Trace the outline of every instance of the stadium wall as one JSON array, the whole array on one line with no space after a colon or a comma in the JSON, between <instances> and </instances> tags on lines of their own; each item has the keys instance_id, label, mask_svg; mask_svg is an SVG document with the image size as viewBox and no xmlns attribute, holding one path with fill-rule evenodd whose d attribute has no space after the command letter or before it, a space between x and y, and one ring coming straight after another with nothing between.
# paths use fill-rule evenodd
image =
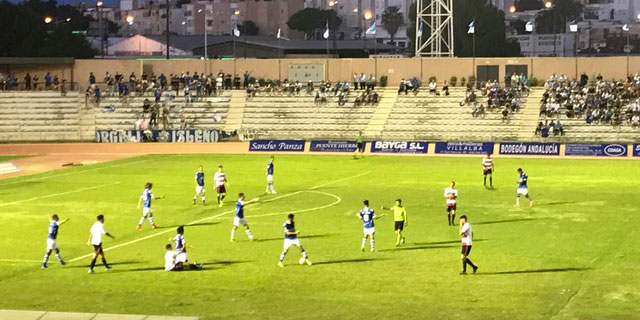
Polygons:
<instances>
[{"instance_id":1,"label":"stadium wall","mask_svg":"<svg viewBox=\"0 0 640 320\"><path fill-rule=\"evenodd\" d=\"M336 81L350 80L353 73L361 73L374 74L378 80L382 76L388 76L388 86L396 86L400 79L417 76L425 80L432 76L436 76L439 83L456 75L459 84L462 77L468 79L473 73L473 66L499 66L499 80L504 80L506 65L527 65L529 76L539 79L546 79L553 73L560 74L564 73L570 78L579 76L583 72L593 79L599 74L608 79L623 79L629 73L640 72L640 57L616 57L547 58L543 57L485 58L442 58L411 58L327 59L255 59L215 60L184 59L168 60L159 59L103 60L98 59L86 60L75 60L74 66L31 65L5 66L4 71L14 73L21 80L26 72L42 74L50 70L54 74L64 75L68 81L79 82L81 91L86 88L89 71L94 73L100 82L106 72L128 74L135 72L138 76L143 72L169 75L184 72L199 72L216 73L221 70L226 73L236 73L241 74L248 70L255 78L286 79L290 65L302 63L317 63L325 66L325 79Z\"/></svg>"}]
</instances>

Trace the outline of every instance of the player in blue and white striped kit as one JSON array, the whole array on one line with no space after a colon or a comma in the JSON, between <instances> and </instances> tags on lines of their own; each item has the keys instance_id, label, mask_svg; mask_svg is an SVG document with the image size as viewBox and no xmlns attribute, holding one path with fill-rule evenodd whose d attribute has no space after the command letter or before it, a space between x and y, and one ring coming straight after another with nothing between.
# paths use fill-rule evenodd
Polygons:
<instances>
[{"instance_id":1,"label":"player in blue and white striped kit","mask_svg":"<svg viewBox=\"0 0 640 320\"><path fill-rule=\"evenodd\" d=\"M533 206L533 201L529 194L528 189L527 183L528 181L528 175L520 168L518 168L517 171L519 174L518 186L517 191L516 202L515 206L519 208L520 202L520 195L525 195L529 202L529 206Z\"/></svg>"},{"instance_id":2,"label":"player in blue and white striped kit","mask_svg":"<svg viewBox=\"0 0 640 320\"><path fill-rule=\"evenodd\" d=\"M267 184L265 193L266 191L267 195L269 193L276 194L276 192L274 188L274 176L273 178L274 172L274 158L275 157L271 156L268 163L266 173Z\"/></svg>"},{"instance_id":3,"label":"player in blue and white striped kit","mask_svg":"<svg viewBox=\"0 0 640 320\"><path fill-rule=\"evenodd\" d=\"M363 252L366 242L368 236L370 239L370 251L373 252L375 251L375 242L374 235L375 233L374 220L382 217L386 215L376 216L374 210L369 207L369 203L368 199L363 201L364 206L358 214L359 219L361 219L363 223L363 231L364 235L362 239L361 248Z\"/></svg>"},{"instance_id":4,"label":"player in blue and white striped kit","mask_svg":"<svg viewBox=\"0 0 640 320\"><path fill-rule=\"evenodd\" d=\"M299 261L300 265L301 264L307 263L308 265L312 265L311 261L308 260L308 255L300 243L298 236L301 233L295 229L294 214L289 214L288 219L284 222L283 226L284 232L284 240L283 251L280 255L279 262L276 264L280 267L283 267L283 261L288 251L291 246L295 246L299 248L302 257Z\"/></svg>"},{"instance_id":5,"label":"player in blue and white striped kit","mask_svg":"<svg viewBox=\"0 0 640 320\"><path fill-rule=\"evenodd\" d=\"M196 205L196 201L198 196L201 195L201 197L203 205L205 204L205 177L204 173L203 168L204 167L200 166L198 171L195 174L195 180L196 184L195 191L196 192L193 198L193 205Z\"/></svg>"},{"instance_id":6,"label":"player in blue and white striped kit","mask_svg":"<svg viewBox=\"0 0 640 320\"><path fill-rule=\"evenodd\" d=\"M249 204L259 201L259 198L255 198L246 202L244 201L245 197L244 193L239 193L237 202L236 203L236 207L234 220L230 238L230 242L235 242L235 233L239 225L242 224L246 229L246 233L249 239L249 240L253 241L254 239L244 215L244 205Z\"/></svg>"},{"instance_id":7,"label":"player in blue and white striped kit","mask_svg":"<svg viewBox=\"0 0 640 320\"><path fill-rule=\"evenodd\" d=\"M51 216L48 230L46 251L41 268L43 269L47 269L47 264L49 257L54 249L57 258L61 265L65 265L66 264L62 258L61 258L57 244L57 238L59 226L65 223L69 220L68 218L60 222L57 213Z\"/></svg>"},{"instance_id":8,"label":"player in blue and white striped kit","mask_svg":"<svg viewBox=\"0 0 640 320\"><path fill-rule=\"evenodd\" d=\"M151 182L147 182L143 191L139 199L137 207L139 210L141 202L143 202L143 214L139 221L137 228L138 230L142 230L142 224L146 218L151 224L153 229L157 229L157 225L154 222L153 217L153 213L151 209L152 198L158 200L164 198L160 196L155 198L151 191L153 186Z\"/></svg>"}]
</instances>

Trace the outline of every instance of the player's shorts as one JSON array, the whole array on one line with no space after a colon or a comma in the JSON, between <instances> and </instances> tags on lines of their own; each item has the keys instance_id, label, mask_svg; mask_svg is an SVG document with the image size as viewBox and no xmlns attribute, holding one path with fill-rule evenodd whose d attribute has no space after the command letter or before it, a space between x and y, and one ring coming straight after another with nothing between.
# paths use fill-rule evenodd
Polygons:
<instances>
[{"instance_id":1,"label":"player's shorts","mask_svg":"<svg viewBox=\"0 0 640 320\"><path fill-rule=\"evenodd\" d=\"M218 194L226 193L226 189L224 185L220 186L216 186L216 190Z\"/></svg>"},{"instance_id":2,"label":"player's shorts","mask_svg":"<svg viewBox=\"0 0 640 320\"><path fill-rule=\"evenodd\" d=\"M372 228L363 228L363 231L364 235L373 235L375 231L375 227L370 227Z\"/></svg>"},{"instance_id":3,"label":"player's shorts","mask_svg":"<svg viewBox=\"0 0 640 320\"><path fill-rule=\"evenodd\" d=\"M468 256L469 255L472 248L472 246L468 246L462 245L461 250L461 254L462 254L466 256Z\"/></svg>"},{"instance_id":4,"label":"player's shorts","mask_svg":"<svg viewBox=\"0 0 640 320\"><path fill-rule=\"evenodd\" d=\"M287 251L291 246L301 246L300 242L298 238L294 239L284 239L283 251Z\"/></svg>"},{"instance_id":5,"label":"player's shorts","mask_svg":"<svg viewBox=\"0 0 640 320\"><path fill-rule=\"evenodd\" d=\"M206 187L202 186L197 185L195 188L196 195L197 194L203 193L205 192L205 188Z\"/></svg>"},{"instance_id":6,"label":"player's shorts","mask_svg":"<svg viewBox=\"0 0 640 320\"><path fill-rule=\"evenodd\" d=\"M356 143L357 151L364 152L364 144L362 142L358 142Z\"/></svg>"},{"instance_id":7,"label":"player's shorts","mask_svg":"<svg viewBox=\"0 0 640 320\"><path fill-rule=\"evenodd\" d=\"M446 211L449 212L457 210L457 204L452 204L454 205L447 205Z\"/></svg>"},{"instance_id":8,"label":"player's shorts","mask_svg":"<svg viewBox=\"0 0 640 320\"><path fill-rule=\"evenodd\" d=\"M517 189L517 193L518 195L522 194L523 195L527 195L528 193L528 188L524 187L526 188L519 188Z\"/></svg>"},{"instance_id":9,"label":"player's shorts","mask_svg":"<svg viewBox=\"0 0 640 320\"><path fill-rule=\"evenodd\" d=\"M143 210L143 215L152 214L152 211L150 207L144 207Z\"/></svg>"},{"instance_id":10,"label":"player's shorts","mask_svg":"<svg viewBox=\"0 0 640 320\"><path fill-rule=\"evenodd\" d=\"M165 269L165 271L180 271L184 269L184 264L182 262L178 262L170 269Z\"/></svg>"},{"instance_id":11,"label":"player's shorts","mask_svg":"<svg viewBox=\"0 0 640 320\"><path fill-rule=\"evenodd\" d=\"M404 227L405 221L395 221L394 230L398 230L403 231Z\"/></svg>"},{"instance_id":12,"label":"player's shorts","mask_svg":"<svg viewBox=\"0 0 640 320\"><path fill-rule=\"evenodd\" d=\"M49 238L47 239L46 250L53 250L58 248L56 239L49 239Z\"/></svg>"},{"instance_id":13,"label":"player's shorts","mask_svg":"<svg viewBox=\"0 0 640 320\"><path fill-rule=\"evenodd\" d=\"M267 175L266 179L268 183L272 183L273 181L273 175Z\"/></svg>"},{"instance_id":14,"label":"player's shorts","mask_svg":"<svg viewBox=\"0 0 640 320\"><path fill-rule=\"evenodd\" d=\"M483 169L483 174L485 175L492 174L492 169L490 168L486 169Z\"/></svg>"},{"instance_id":15,"label":"player's shorts","mask_svg":"<svg viewBox=\"0 0 640 320\"><path fill-rule=\"evenodd\" d=\"M242 226L247 226L248 224L246 219L244 218L234 217L234 220L233 225L235 226L244 225Z\"/></svg>"},{"instance_id":16,"label":"player's shorts","mask_svg":"<svg viewBox=\"0 0 640 320\"><path fill-rule=\"evenodd\" d=\"M94 243L93 248L94 246L94 253L99 254L99 253L103 253L102 244L96 245Z\"/></svg>"},{"instance_id":17,"label":"player's shorts","mask_svg":"<svg viewBox=\"0 0 640 320\"><path fill-rule=\"evenodd\" d=\"M186 252L179 252L181 253L177 254L175 259L176 263L181 263L186 262L188 261Z\"/></svg>"}]
</instances>

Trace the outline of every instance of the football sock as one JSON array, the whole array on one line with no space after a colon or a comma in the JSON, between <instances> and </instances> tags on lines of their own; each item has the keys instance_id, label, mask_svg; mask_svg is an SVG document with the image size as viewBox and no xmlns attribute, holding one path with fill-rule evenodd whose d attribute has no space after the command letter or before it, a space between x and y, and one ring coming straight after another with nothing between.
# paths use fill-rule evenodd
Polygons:
<instances>
[{"instance_id":1,"label":"football sock","mask_svg":"<svg viewBox=\"0 0 640 320\"><path fill-rule=\"evenodd\" d=\"M520 200L520 196L518 195L516 198L516 205L519 205Z\"/></svg>"},{"instance_id":2,"label":"football sock","mask_svg":"<svg viewBox=\"0 0 640 320\"><path fill-rule=\"evenodd\" d=\"M370 240L370 249L373 251L375 248L375 241L373 237L371 237ZM364 247L364 244L363 245Z\"/></svg>"},{"instance_id":3,"label":"football sock","mask_svg":"<svg viewBox=\"0 0 640 320\"><path fill-rule=\"evenodd\" d=\"M462 264L463 270L461 271L466 272L467 262L467 260L465 259L462 260Z\"/></svg>"},{"instance_id":4,"label":"football sock","mask_svg":"<svg viewBox=\"0 0 640 320\"><path fill-rule=\"evenodd\" d=\"M155 223L154 223L152 215L149 215L148 219L151 224L151 225L155 225Z\"/></svg>"},{"instance_id":5,"label":"football sock","mask_svg":"<svg viewBox=\"0 0 640 320\"><path fill-rule=\"evenodd\" d=\"M484 178L484 183L482 184L486 185L486 175Z\"/></svg>"},{"instance_id":6,"label":"football sock","mask_svg":"<svg viewBox=\"0 0 640 320\"><path fill-rule=\"evenodd\" d=\"M217 203L219 204L221 199L220 195L218 195L217 198Z\"/></svg>"},{"instance_id":7,"label":"football sock","mask_svg":"<svg viewBox=\"0 0 640 320\"><path fill-rule=\"evenodd\" d=\"M198 194L194 195L193 200L195 201L197 199L197 195Z\"/></svg>"},{"instance_id":8,"label":"football sock","mask_svg":"<svg viewBox=\"0 0 640 320\"><path fill-rule=\"evenodd\" d=\"M225 196L226 198L226 194L222 194L224 195L221 195L221 200L220 198L221 201L224 200Z\"/></svg>"},{"instance_id":9,"label":"football sock","mask_svg":"<svg viewBox=\"0 0 640 320\"><path fill-rule=\"evenodd\" d=\"M476 267L472 262L472 261L467 258L466 261L466 263L472 267L474 270Z\"/></svg>"},{"instance_id":10,"label":"football sock","mask_svg":"<svg viewBox=\"0 0 640 320\"><path fill-rule=\"evenodd\" d=\"M251 239L254 237L252 235L250 229L247 228L245 232L248 238Z\"/></svg>"},{"instance_id":11,"label":"football sock","mask_svg":"<svg viewBox=\"0 0 640 320\"><path fill-rule=\"evenodd\" d=\"M204 203L206 199L204 195L202 197L202 202Z\"/></svg>"},{"instance_id":12,"label":"football sock","mask_svg":"<svg viewBox=\"0 0 640 320\"><path fill-rule=\"evenodd\" d=\"M528 195L526 195L526 198L529 199L527 200L531 202L532 200L532 198Z\"/></svg>"},{"instance_id":13,"label":"football sock","mask_svg":"<svg viewBox=\"0 0 640 320\"><path fill-rule=\"evenodd\" d=\"M45 265L47 264L49 256L50 256L50 251L49 251L44 254L43 263Z\"/></svg>"},{"instance_id":14,"label":"football sock","mask_svg":"<svg viewBox=\"0 0 640 320\"><path fill-rule=\"evenodd\" d=\"M451 225L455 225L455 214L454 212L451 216Z\"/></svg>"},{"instance_id":15,"label":"football sock","mask_svg":"<svg viewBox=\"0 0 640 320\"><path fill-rule=\"evenodd\" d=\"M282 262L284 259L287 252L285 251L283 251L280 255L279 261Z\"/></svg>"},{"instance_id":16,"label":"football sock","mask_svg":"<svg viewBox=\"0 0 640 320\"><path fill-rule=\"evenodd\" d=\"M56 249L56 253L55 254L58 260L58 261L62 262L63 260L61 257L60 252L59 254L59 249Z\"/></svg>"},{"instance_id":17,"label":"football sock","mask_svg":"<svg viewBox=\"0 0 640 320\"><path fill-rule=\"evenodd\" d=\"M108 267L108 264L105 258L103 256L102 259L101 259L104 266L107 267Z\"/></svg>"},{"instance_id":18,"label":"football sock","mask_svg":"<svg viewBox=\"0 0 640 320\"><path fill-rule=\"evenodd\" d=\"M448 218L448 225L452 225L451 218L451 214L449 213L447 214Z\"/></svg>"},{"instance_id":19,"label":"football sock","mask_svg":"<svg viewBox=\"0 0 640 320\"><path fill-rule=\"evenodd\" d=\"M145 216L142 216L139 221L138 225L142 225L145 219Z\"/></svg>"},{"instance_id":20,"label":"football sock","mask_svg":"<svg viewBox=\"0 0 640 320\"><path fill-rule=\"evenodd\" d=\"M90 267L90 269L93 269L96 263L97 257L94 257L91 262Z\"/></svg>"},{"instance_id":21,"label":"football sock","mask_svg":"<svg viewBox=\"0 0 640 320\"><path fill-rule=\"evenodd\" d=\"M232 228L231 233L231 239L233 240L235 236L235 234L236 228Z\"/></svg>"},{"instance_id":22,"label":"football sock","mask_svg":"<svg viewBox=\"0 0 640 320\"><path fill-rule=\"evenodd\" d=\"M400 233L398 233L396 239L396 245L400 244L400 241L401 237Z\"/></svg>"},{"instance_id":23,"label":"football sock","mask_svg":"<svg viewBox=\"0 0 640 320\"><path fill-rule=\"evenodd\" d=\"M365 246L367 237L365 235L362 239L361 248L365 248L363 247Z\"/></svg>"},{"instance_id":24,"label":"football sock","mask_svg":"<svg viewBox=\"0 0 640 320\"><path fill-rule=\"evenodd\" d=\"M492 177L490 177L490 186L492 186Z\"/></svg>"},{"instance_id":25,"label":"football sock","mask_svg":"<svg viewBox=\"0 0 640 320\"><path fill-rule=\"evenodd\" d=\"M304 259L308 259L308 255L304 249L302 252L301 250L301 255L302 255Z\"/></svg>"}]
</instances>

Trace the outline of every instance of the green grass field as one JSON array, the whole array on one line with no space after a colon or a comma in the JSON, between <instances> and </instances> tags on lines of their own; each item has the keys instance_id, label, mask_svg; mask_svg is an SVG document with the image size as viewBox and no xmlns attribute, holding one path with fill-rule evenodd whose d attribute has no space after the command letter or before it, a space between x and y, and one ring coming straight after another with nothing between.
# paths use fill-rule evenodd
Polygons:
<instances>
[{"instance_id":1,"label":"green grass field","mask_svg":"<svg viewBox=\"0 0 640 320\"><path fill-rule=\"evenodd\" d=\"M0 287L3 293L0 309L16 309L200 316L204 319L239 318L272 319L449 319L453 318L492 319L626 319L638 317L640 294L638 245L639 169L637 161L496 158L495 190L483 188L480 158L371 156L354 162L349 156L276 156L276 195L264 195L266 155L154 155L0 181ZM408 210L407 245L395 249L391 215L376 221L377 253L361 252L362 224L356 217L363 199L369 199L373 208L390 205L400 196ZM447 227L443 190L453 178L459 190L458 214L468 214L474 231L474 248L470 257L480 268L477 275L460 276L460 246L456 228ZM190 260L205 263L205 270L171 273L162 271L164 247L178 225L193 223L185 231ZM108 272L99 264L94 275L86 274L91 250L86 244L90 227L99 213L106 214L106 228L117 238L105 240L106 254L114 269ZM314 266L299 266L297 249L290 250L284 269L275 266L282 247L282 224L288 212L296 212L296 225ZM71 220L61 227L58 241L63 257L71 263L61 268L52 254L48 270L40 270L49 217L53 212ZM228 242L236 193L245 192L249 198L260 197L260 203L246 207L246 216L258 241L249 243L241 227L234 243ZM167 197L153 203L158 230L151 230L146 222L142 232L134 229L141 214L135 205L146 181L154 182L154 194ZM536 206L513 209L518 167L523 167L530 177L529 188ZM223 209L217 208L212 186L213 169L223 163L230 182L229 196ZM194 190L193 174L201 163L207 172L208 206L190 204Z\"/></svg>"}]
</instances>

